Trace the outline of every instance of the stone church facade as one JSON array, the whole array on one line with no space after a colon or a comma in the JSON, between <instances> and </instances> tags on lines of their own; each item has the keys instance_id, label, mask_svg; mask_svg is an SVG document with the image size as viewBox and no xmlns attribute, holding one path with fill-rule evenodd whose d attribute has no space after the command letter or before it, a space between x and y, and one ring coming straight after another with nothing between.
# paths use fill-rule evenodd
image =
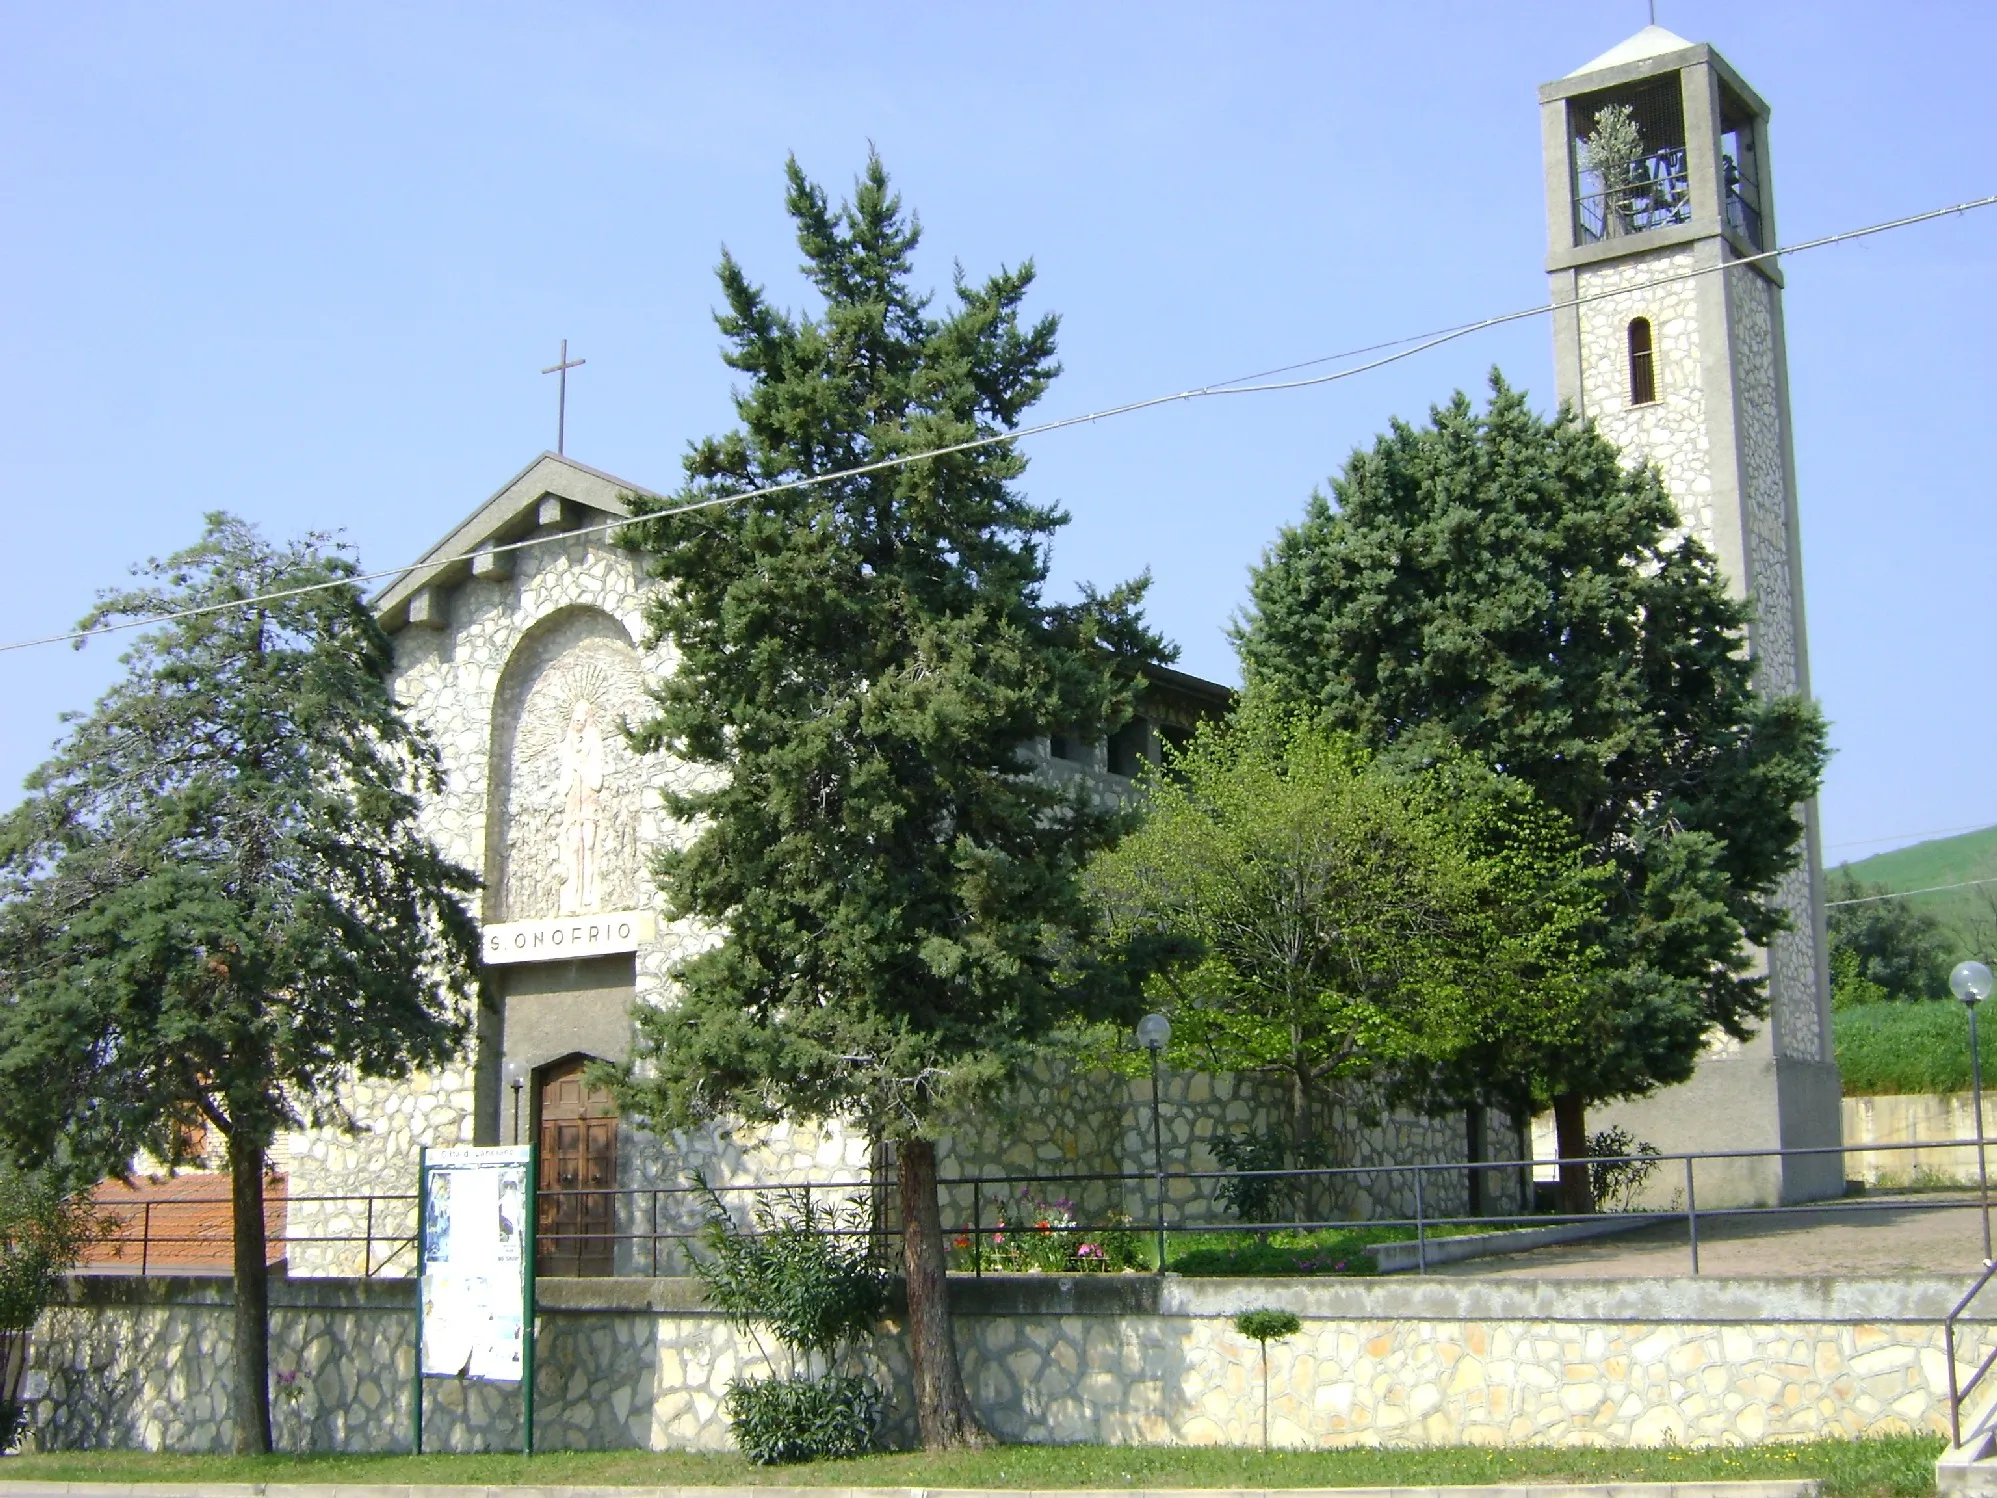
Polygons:
<instances>
[{"instance_id":1,"label":"stone church facade","mask_svg":"<svg viewBox=\"0 0 1997 1498\"><path fill-rule=\"evenodd\" d=\"M280 1150L291 1180L291 1273L399 1272L366 1242L407 1232L408 1203L376 1200L409 1192L420 1146L540 1141L545 1185L573 1192L553 1230L573 1252L543 1256L555 1273L649 1273L684 1267L684 1234L699 1223L700 1201L686 1188L696 1168L715 1186L874 1181L881 1171L866 1141L839 1127L720 1128L659 1140L623 1122L586 1074L589 1063L629 1057L634 1006L671 1004L673 966L714 935L668 918L648 870L653 853L689 835L662 810L660 789L701 771L663 757L634 755L620 728L646 714L645 684L674 668L670 644L645 649L646 567L607 533L637 486L545 453L375 599L396 645L396 694L440 747L444 787L425 807L427 828L449 855L481 873L482 996L470 1052L459 1066L395 1083L355 1082L346 1101L355 1126L291 1135ZM1023 1081L1018 1103L943 1140L943 1174L1099 1175L1151 1170L1149 1083L1047 1070ZM1128 796L1140 762L1229 703L1228 688L1162 669L1146 685L1137 719L1098 745L1051 738L1027 749L1043 775L1086 778L1104 797ZM1266 1127L1281 1100L1249 1079L1172 1075L1161 1092L1171 1169L1214 1170L1216 1136ZM1464 1159L1464 1118L1371 1120L1351 1111L1335 1127L1349 1163L1365 1166ZM1342 1209L1373 1217L1413 1211L1411 1177L1355 1176L1340 1192ZM1048 1200L1068 1195L1085 1211L1149 1212L1148 1182L1036 1187ZM1174 1220L1215 1214L1210 1183L1175 1182ZM1464 1176L1426 1182L1429 1213L1468 1203ZM1478 1191L1493 1211L1518 1200L1516 1176L1491 1172ZM968 1224L978 1209L967 1186L946 1192L947 1208ZM1516 1158L1517 1131L1498 1130L1487 1158Z\"/></svg>"}]
</instances>

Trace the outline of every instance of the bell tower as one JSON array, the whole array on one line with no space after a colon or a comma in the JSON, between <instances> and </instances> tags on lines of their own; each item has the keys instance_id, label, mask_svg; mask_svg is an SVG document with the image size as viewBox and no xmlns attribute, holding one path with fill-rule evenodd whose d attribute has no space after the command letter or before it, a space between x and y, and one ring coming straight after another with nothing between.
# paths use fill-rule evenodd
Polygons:
<instances>
[{"instance_id":1,"label":"bell tower","mask_svg":"<svg viewBox=\"0 0 1997 1498\"><path fill-rule=\"evenodd\" d=\"M1780 269L1772 259L1739 263L1777 247L1765 103L1715 50L1652 25L1565 78L1540 87L1557 394L1629 457L1657 467L1686 527L1716 554L1731 589L1752 604L1749 643L1758 688L1772 694L1809 693ZM1814 801L1806 810L1806 856L1778 893L1794 924L1766 953L1771 1016L1747 1044L1715 1043L1690 1082L1600 1113L1666 1152L1840 1145L1840 1085L1831 1050L1818 817ZM1813 1200L1842 1193L1842 1156L1701 1164L1697 1185L1700 1203Z\"/></svg>"}]
</instances>

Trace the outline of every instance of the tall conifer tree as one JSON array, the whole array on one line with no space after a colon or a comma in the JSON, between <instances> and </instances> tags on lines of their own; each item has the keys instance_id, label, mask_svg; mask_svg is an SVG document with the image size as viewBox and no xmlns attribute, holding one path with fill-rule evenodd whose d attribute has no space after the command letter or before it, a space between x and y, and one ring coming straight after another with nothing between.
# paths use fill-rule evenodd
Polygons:
<instances>
[{"instance_id":1,"label":"tall conifer tree","mask_svg":"<svg viewBox=\"0 0 1997 1498\"><path fill-rule=\"evenodd\" d=\"M1494 373L1491 403L1480 413L1460 394L1421 428L1398 422L1371 449L1354 452L1328 498L1314 494L1302 522L1283 531L1252 578L1252 607L1235 633L1249 688L1319 707L1329 722L1376 748L1417 756L1460 747L1526 783L1568 820L1597 865L1612 872L1597 981L1606 1024L1600 1044L1540 1052L1536 1088L1553 1102L1562 1156L1586 1154L1585 1106L1687 1079L1714 1029L1741 1039L1767 1010L1766 981L1752 957L1788 925L1775 887L1801 857L1801 804L1815 794L1826 754L1823 720L1805 699L1756 695L1746 643L1751 610L1729 593L1712 553L1685 532L1655 469L1624 467L1614 446L1569 414L1546 422ZM1588 1207L1585 1166L1562 1172L1570 1211Z\"/></svg>"},{"instance_id":2,"label":"tall conifer tree","mask_svg":"<svg viewBox=\"0 0 1997 1498\"><path fill-rule=\"evenodd\" d=\"M1025 462L1003 442L632 527L668 584L651 607L651 626L679 655L639 742L717 772L666 799L697 834L659 866L673 910L722 932L719 944L680 965L675 1003L640 1014L641 1064L626 1091L631 1105L662 1127L729 1117L838 1119L895 1144L918 1415L925 1445L979 1441L950 1336L932 1133L976 1097L1010 1077L1024 1050L1070 1019L1098 1015L1113 986L1081 957L1091 922L1078 871L1118 825L1111 811L1033 775L1021 751L1050 730L1093 737L1127 718L1141 660L1165 653L1136 617L1143 581L1063 607L1046 600L1047 540L1066 517L1015 490ZM939 316L909 284L918 234L875 157L839 210L790 162L787 200L820 314L786 314L723 255L725 362L748 377L736 400L741 428L692 449L685 498L709 498L827 474L1012 430L1055 375L1056 318L1021 319L1031 264L971 284L958 274L952 306Z\"/></svg>"},{"instance_id":3,"label":"tall conifer tree","mask_svg":"<svg viewBox=\"0 0 1997 1498\"><path fill-rule=\"evenodd\" d=\"M418 797L438 784L435 749L403 716L386 682L392 647L351 578L355 565L318 536L275 547L242 522L217 513L194 547L139 568L140 585L105 597L83 626L180 614L143 632L124 659L128 671L28 780L29 796L0 822L0 1139L22 1162L96 1175L123 1175L141 1152L169 1166L204 1163L218 1139L231 1176L235 1296L235 1449L270 1451L264 1186L270 1145L283 1128L340 1121L339 1084L353 1074L389 1079L451 1059L465 1031L478 938L464 900L477 878L444 858L418 827Z\"/></svg>"}]
</instances>

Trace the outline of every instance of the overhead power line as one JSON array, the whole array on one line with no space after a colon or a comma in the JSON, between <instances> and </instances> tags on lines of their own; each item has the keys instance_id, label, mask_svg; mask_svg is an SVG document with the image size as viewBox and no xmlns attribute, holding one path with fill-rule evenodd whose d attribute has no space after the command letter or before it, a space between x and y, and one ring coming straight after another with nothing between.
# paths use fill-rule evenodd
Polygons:
<instances>
[{"instance_id":1,"label":"overhead power line","mask_svg":"<svg viewBox=\"0 0 1997 1498\"><path fill-rule=\"evenodd\" d=\"M1905 891L1891 892L1849 899L1825 902L1825 909L1850 906L1904 898L1931 893L1943 892L1993 884L1997 884L1997 878L1985 878Z\"/></svg>"},{"instance_id":2,"label":"overhead power line","mask_svg":"<svg viewBox=\"0 0 1997 1498\"><path fill-rule=\"evenodd\" d=\"M1904 839L1922 839L1985 830L1994 826L1992 821L1986 820L1975 824L1967 824L1939 829L1893 834L1864 839L1854 839L1825 844L1825 850L1900 841Z\"/></svg>"},{"instance_id":3,"label":"overhead power line","mask_svg":"<svg viewBox=\"0 0 1997 1498\"><path fill-rule=\"evenodd\" d=\"M907 454L901 454L848 468L668 507L632 517L485 548L496 554L622 529L643 520L662 518L768 497L1120 417L1172 404L1222 396L1263 394L1312 388L1354 378L1472 335L1509 324L1762 262L1865 238L1997 205L1996 194L1800 242L1794 245L1562 300L1535 305L1422 334L1415 334L1253 374ZM464 559L456 555L230 601L0 644L0 653L87 639L360 583L401 577L427 567L434 572ZM1273 376L1384 351L1394 350L1360 364L1305 377L1278 380Z\"/></svg>"}]
</instances>

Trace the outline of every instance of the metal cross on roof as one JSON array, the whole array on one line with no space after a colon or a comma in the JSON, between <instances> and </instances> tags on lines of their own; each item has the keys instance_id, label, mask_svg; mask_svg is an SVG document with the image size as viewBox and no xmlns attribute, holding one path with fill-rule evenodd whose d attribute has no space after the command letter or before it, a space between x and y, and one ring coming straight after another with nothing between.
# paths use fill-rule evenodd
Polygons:
<instances>
[{"instance_id":1,"label":"metal cross on roof","mask_svg":"<svg viewBox=\"0 0 1997 1498\"><path fill-rule=\"evenodd\" d=\"M559 362L542 370L542 374L559 373L558 418L558 455L564 454L565 439L566 376L568 370L586 364L586 359L569 360L567 342L564 337L562 341Z\"/></svg>"}]
</instances>

